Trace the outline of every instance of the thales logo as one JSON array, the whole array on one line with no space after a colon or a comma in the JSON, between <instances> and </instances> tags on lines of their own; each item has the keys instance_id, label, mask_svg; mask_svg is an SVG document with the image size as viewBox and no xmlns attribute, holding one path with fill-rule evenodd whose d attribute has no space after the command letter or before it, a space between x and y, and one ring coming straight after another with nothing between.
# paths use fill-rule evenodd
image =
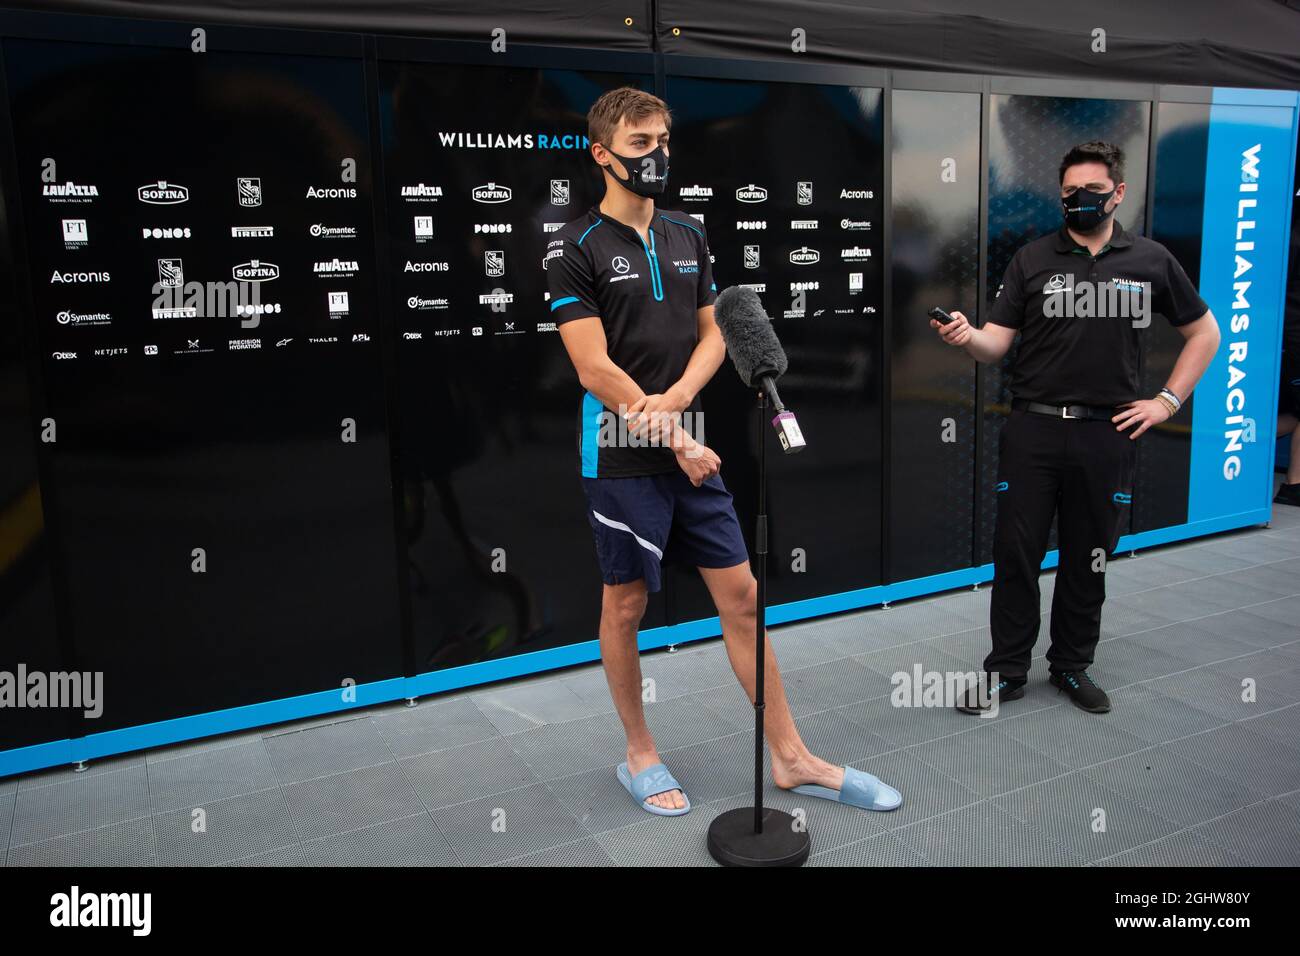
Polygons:
<instances>
[{"instance_id":1,"label":"thales logo","mask_svg":"<svg viewBox=\"0 0 1300 956\"><path fill-rule=\"evenodd\" d=\"M62 184L56 183L48 183L43 186L43 197L63 201L89 201L100 196L95 185L81 185L70 181Z\"/></svg>"},{"instance_id":2,"label":"thales logo","mask_svg":"<svg viewBox=\"0 0 1300 956\"><path fill-rule=\"evenodd\" d=\"M801 265L816 264L820 259L820 252L805 246L794 250L790 253L789 260L792 264Z\"/></svg>"},{"instance_id":3,"label":"thales logo","mask_svg":"<svg viewBox=\"0 0 1300 956\"><path fill-rule=\"evenodd\" d=\"M410 201L427 201L440 199L443 195L442 187L434 185L434 186L419 183L414 185L402 185L400 194L402 199Z\"/></svg>"},{"instance_id":4,"label":"thales logo","mask_svg":"<svg viewBox=\"0 0 1300 956\"><path fill-rule=\"evenodd\" d=\"M189 198L189 191L187 187L166 183L168 182L160 180L156 182L139 187L137 193L139 200L145 203L163 205L185 203Z\"/></svg>"},{"instance_id":5,"label":"thales logo","mask_svg":"<svg viewBox=\"0 0 1300 956\"><path fill-rule=\"evenodd\" d=\"M279 277L280 271L278 265L256 259L235 266L232 271L234 279L238 281L260 282L273 280Z\"/></svg>"},{"instance_id":6,"label":"thales logo","mask_svg":"<svg viewBox=\"0 0 1300 956\"><path fill-rule=\"evenodd\" d=\"M474 201L491 204L507 202L512 198L512 190L508 187L499 185L493 182L475 187L472 191L471 195Z\"/></svg>"},{"instance_id":7,"label":"thales logo","mask_svg":"<svg viewBox=\"0 0 1300 956\"><path fill-rule=\"evenodd\" d=\"M764 202L768 196L768 192L766 188L757 186L751 183L736 190L736 199L741 202L753 203Z\"/></svg>"}]
</instances>

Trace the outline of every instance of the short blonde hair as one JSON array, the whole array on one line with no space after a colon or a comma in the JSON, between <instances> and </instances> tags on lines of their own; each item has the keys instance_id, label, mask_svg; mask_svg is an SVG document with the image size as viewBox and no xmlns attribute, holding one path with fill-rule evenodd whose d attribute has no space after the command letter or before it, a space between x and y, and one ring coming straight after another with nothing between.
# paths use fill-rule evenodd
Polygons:
<instances>
[{"instance_id":1,"label":"short blonde hair","mask_svg":"<svg viewBox=\"0 0 1300 956\"><path fill-rule=\"evenodd\" d=\"M671 130L672 116L667 104L657 96L633 87L621 87L602 94L588 111L588 135L591 143L599 142L607 147L612 146L612 140L620 121L626 121L630 125L634 125L651 116L662 115L666 126Z\"/></svg>"}]
</instances>

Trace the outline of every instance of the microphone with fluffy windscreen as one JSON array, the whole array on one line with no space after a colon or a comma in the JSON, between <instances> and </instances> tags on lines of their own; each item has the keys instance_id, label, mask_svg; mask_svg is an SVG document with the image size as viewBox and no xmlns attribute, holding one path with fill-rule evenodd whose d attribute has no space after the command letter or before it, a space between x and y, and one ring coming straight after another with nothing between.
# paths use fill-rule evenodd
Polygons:
<instances>
[{"instance_id":1,"label":"microphone with fluffy windscreen","mask_svg":"<svg viewBox=\"0 0 1300 956\"><path fill-rule=\"evenodd\" d=\"M725 288L715 301L715 318L733 363L746 386L761 389L769 398L777 413L772 422L786 454L803 450L806 444L794 415L785 408L777 392L775 381L788 369L788 360L756 291L742 286Z\"/></svg>"}]
</instances>

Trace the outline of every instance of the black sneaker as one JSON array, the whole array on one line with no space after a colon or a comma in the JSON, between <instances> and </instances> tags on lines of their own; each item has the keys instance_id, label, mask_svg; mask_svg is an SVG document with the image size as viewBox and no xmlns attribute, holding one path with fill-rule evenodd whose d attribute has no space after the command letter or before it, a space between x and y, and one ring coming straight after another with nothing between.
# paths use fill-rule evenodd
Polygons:
<instances>
[{"instance_id":1,"label":"black sneaker","mask_svg":"<svg viewBox=\"0 0 1300 956\"><path fill-rule=\"evenodd\" d=\"M1092 679L1085 671L1052 672L1049 677L1050 683L1069 696L1075 705L1091 713L1108 713L1111 708L1108 696Z\"/></svg>"},{"instance_id":2,"label":"black sneaker","mask_svg":"<svg viewBox=\"0 0 1300 956\"><path fill-rule=\"evenodd\" d=\"M981 675L981 682L965 689L956 702L956 709L964 713L979 715L992 709L992 702L995 697L999 706L1003 702L1023 698L1026 680L1001 679L989 690L987 706L980 698L980 687L987 687L987 675Z\"/></svg>"},{"instance_id":3,"label":"black sneaker","mask_svg":"<svg viewBox=\"0 0 1300 956\"><path fill-rule=\"evenodd\" d=\"M1296 506L1300 506L1300 483L1288 484L1284 482L1280 486L1273 500L1274 503Z\"/></svg>"}]
</instances>

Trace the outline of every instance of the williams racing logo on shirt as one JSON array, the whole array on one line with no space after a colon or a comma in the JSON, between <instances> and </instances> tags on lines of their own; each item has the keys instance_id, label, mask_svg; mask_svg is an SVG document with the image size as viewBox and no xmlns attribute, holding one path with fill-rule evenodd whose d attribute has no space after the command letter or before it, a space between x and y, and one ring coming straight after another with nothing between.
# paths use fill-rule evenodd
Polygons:
<instances>
[{"instance_id":1,"label":"williams racing logo on shirt","mask_svg":"<svg viewBox=\"0 0 1300 956\"><path fill-rule=\"evenodd\" d=\"M1043 285L1043 315L1050 318L1117 318L1131 320L1133 328L1145 328L1151 324L1151 282L1118 277L1102 282L1075 279L1073 274L1055 273Z\"/></svg>"},{"instance_id":2,"label":"williams racing logo on shirt","mask_svg":"<svg viewBox=\"0 0 1300 956\"><path fill-rule=\"evenodd\" d=\"M673 266L677 269L678 274L699 274L699 268L698 259L678 259L672 261Z\"/></svg>"}]
</instances>

